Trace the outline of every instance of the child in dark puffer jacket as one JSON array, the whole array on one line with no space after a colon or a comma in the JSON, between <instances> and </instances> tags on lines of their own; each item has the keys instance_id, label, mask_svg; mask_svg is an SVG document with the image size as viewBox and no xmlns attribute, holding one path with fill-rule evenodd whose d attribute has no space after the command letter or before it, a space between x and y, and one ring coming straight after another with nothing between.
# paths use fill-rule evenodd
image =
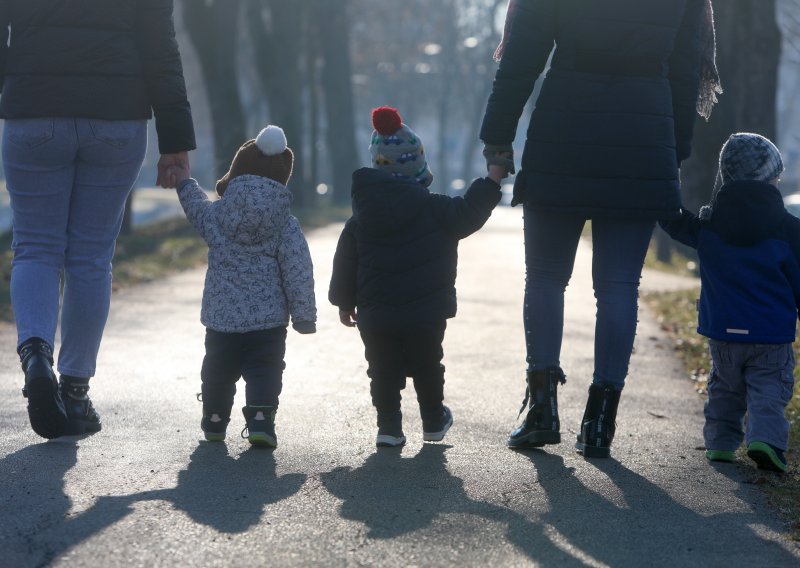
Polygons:
<instances>
[{"instance_id":1,"label":"child in dark puffer jacket","mask_svg":"<svg viewBox=\"0 0 800 568\"><path fill-rule=\"evenodd\" d=\"M347 327L358 326L365 348L372 400L377 412L377 446L401 446L406 442L402 428L401 393L408 376L413 379L423 424L423 440L441 441L453 422L452 412L443 403L444 371L442 345L447 319L456 315L456 294L455 287L458 242L482 227L501 198L500 180L508 174L501 166L490 166L489 178L476 179L464 196L455 198L428 192L432 179L420 139L403 121L395 109L382 107L373 111L374 132L370 144L373 168L361 168L353 174L352 198L353 212L340 237L334 258L329 300L339 308L340 321Z\"/></svg>"},{"instance_id":2,"label":"child in dark puffer jacket","mask_svg":"<svg viewBox=\"0 0 800 568\"><path fill-rule=\"evenodd\" d=\"M246 406L242 409L246 420L247 438L251 444L275 447L277 443L274 422L281 390L287 331L290 316L295 330L303 334L315 332L316 313L312 264L307 243L297 220L290 212L291 192L286 186L293 169L293 153L287 146L285 133L277 126L267 126L256 139L245 143L235 155L229 171L216 185L220 200L211 202L186 169L176 171L179 198L187 217L209 246L209 259L202 302L201 321L207 328L205 341L206 353L201 370L203 415L201 426L208 441L224 441L238 380L242 376L246 384Z\"/></svg>"},{"instance_id":3,"label":"child in dark puffer jacket","mask_svg":"<svg viewBox=\"0 0 800 568\"><path fill-rule=\"evenodd\" d=\"M761 468L783 472L788 468L784 453L787 449L789 425L783 413L792 396L794 360L793 345L800 301L800 221L786 211L777 184L784 168L780 152L768 139L756 134L740 133L729 137L720 154L720 173L723 184L708 206L702 208L698 218L684 209L679 220L661 224L673 238L698 250L702 288L699 303L699 333L708 337L712 363L705 414L704 434L707 460L733 462L737 449L745 439L748 455ZM745 412L747 416L746 433L744 427Z\"/></svg>"}]
</instances>

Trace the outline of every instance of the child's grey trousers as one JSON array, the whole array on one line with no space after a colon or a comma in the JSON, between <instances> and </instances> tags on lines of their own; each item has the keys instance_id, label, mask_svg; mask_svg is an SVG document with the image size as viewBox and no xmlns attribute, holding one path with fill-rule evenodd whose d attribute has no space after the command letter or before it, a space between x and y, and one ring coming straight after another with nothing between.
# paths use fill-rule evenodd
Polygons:
<instances>
[{"instance_id":1,"label":"child's grey trousers","mask_svg":"<svg viewBox=\"0 0 800 568\"><path fill-rule=\"evenodd\" d=\"M727 342L710 339L709 344L712 366L708 384L708 399L705 406L704 440L707 449L735 451L742 443L743 437L748 445L754 441L764 442L784 451L787 449L789 424L785 416L785 408L792 398L794 382L793 373L795 362L792 344L760 344ZM745 414L747 414L745 431Z\"/></svg>"}]
</instances>

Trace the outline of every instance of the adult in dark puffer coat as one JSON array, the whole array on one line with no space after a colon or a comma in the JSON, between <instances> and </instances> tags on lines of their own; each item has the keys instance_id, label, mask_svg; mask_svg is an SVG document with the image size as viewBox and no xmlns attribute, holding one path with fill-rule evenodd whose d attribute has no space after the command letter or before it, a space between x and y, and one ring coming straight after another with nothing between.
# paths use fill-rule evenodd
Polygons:
<instances>
[{"instance_id":1,"label":"adult in dark puffer coat","mask_svg":"<svg viewBox=\"0 0 800 568\"><path fill-rule=\"evenodd\" d=\"M31 426L43 438L98 431L102 424L87 395L109 309L111 286L111 262L128 194L140 170L146 147L146 120L155 115L160 153L157 183L167 188L176 184L168 168L188 165L188 151L195 148L193 127L172 20L172 0L3 0L0 4L0 115L5 121L2 156L13 216L13 263L11 291ZM53 371L53 348L60 315L61 346L57 362L62 381L58 382Z\"/></svg>"},{"instance_id":2,"label":"adult in dark puffer coat","mask_svg":"<svg viewBox=\"0 0 800 568\"><path fill-rule=\"evenodd\" d=\"M638 287L644 257L656 220L677 216L679 208L679 163L689 156L696 109L707 116L719 90L714 61L713 21L710 0L667 0L656 2L633 0L511 0L503 44L498 50L500 64L480 131L488 163L503 164L513 172L513 158L508 157L522 111L552 51L552 61L532 116L519 175L515 179L514 202L524 204L527 279L524 305L527 348L527 389L523 410L530 403L524 423L510 435L508 446L539 446L561 442L555 388L566 379L560 365L564 291L570 278L580 235L586 220L591 219L594 256L593 276L597 307L595 370L577 447L586 456L608 457L617 406L627 373L636 327Z\"/></svg>"},{"instance_id":3,"label":"adult in dark puffer coat","mask_svg":"<svg viewBox=\"0 0 800 568\"><path fill-rule=\"evenodd\" d=\"M372 398L378 417L377 446L400 446L406 442L402 429L401 394L408 376L413 378L423 424L423 439L440 441L453 423L451 411L443 403L444 372L442 344L447 320L456 315L456 279L458 242L482 227L499 201L502 168L493 165L489 178L475 180L464 196L454 198L429 192L427 187L432 181L420 139L401 120L395 109L383 107L374 111L373 120L375 127L371 147L374 168L359 169L354 173L352 191L353 215L342 232L335 255L329 297L331 303L339 307L341 323L351 327L357 324L365 347Z\"/></svg>"}]
</instances>

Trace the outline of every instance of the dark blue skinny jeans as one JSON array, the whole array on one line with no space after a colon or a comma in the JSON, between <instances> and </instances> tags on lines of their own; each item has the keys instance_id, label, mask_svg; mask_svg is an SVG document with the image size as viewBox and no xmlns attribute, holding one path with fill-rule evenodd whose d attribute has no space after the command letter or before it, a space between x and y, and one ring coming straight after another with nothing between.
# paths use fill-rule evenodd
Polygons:
<instances>
[{"instance_id":1,"label":"dark blue skinny jeans","mask_svg":"<svg viewBox=\"0 0 800 568\"><path fill-rule=\"evenodd\" d=\"M597 309L596 315L593 383L610 385L620 391L624 385L637 326L638 289L643 263L655 223L647 220L598 218L592 220L592 244L593 250L592 273ZM526 260L526 282L523 312L526 338L528 370L532 371L560 365L564 318L564 293L571 277L580 236L587 219L581 216L541 211L525 206L524 211L524 225Z\"/></svg>"}]
</instances>

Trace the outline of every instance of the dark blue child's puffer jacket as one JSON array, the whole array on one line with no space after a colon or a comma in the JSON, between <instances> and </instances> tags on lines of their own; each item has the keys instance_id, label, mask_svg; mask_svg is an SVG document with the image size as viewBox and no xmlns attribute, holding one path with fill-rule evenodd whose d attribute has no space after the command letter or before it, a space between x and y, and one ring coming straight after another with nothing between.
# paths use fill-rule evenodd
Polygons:
<instances>
[{"instance_id":1,"label":"dark blue child's puffer jacket","mask_svg":"<svg viewBox=\"0 0 800 568\"><path fill-rule=\"evenodd\" d=\"M764 182L740 181L724 185L718 193L709 219L701 219L684 210L679 220L662 223L663 227L673 238L698 250L702 287L699 305L699 333L712 339L723 341L772 344L793 342L800 301L800 220L787 212L778 189Z\"/></svg>"},{"instance_id":2,"label":"dark blue child's puffer jacket","mask_svg":"<svg viewBox=\"0 0 800 568\"><path fill-rule=\"evenodd\" d=\"M476 179L463 198L430 193L425 187L411 180L402 180L378 169L363 168L354 172L352 191L353 215L347 222L337 245L329 293L331 303L343 309L357 308L359 329L389 331L420 327L456 316L457 242L482 227L499 201L501 193L499 185L488 179Z\"/></svg>"}]
</instances>

